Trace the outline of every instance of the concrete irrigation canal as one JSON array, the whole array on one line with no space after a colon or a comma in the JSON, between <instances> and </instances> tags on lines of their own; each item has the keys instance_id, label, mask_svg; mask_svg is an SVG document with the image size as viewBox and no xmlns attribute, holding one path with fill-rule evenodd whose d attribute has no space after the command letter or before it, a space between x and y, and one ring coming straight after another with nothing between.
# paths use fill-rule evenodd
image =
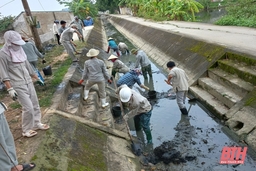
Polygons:
<instances>
[{"instance_id":1,"label":"concrete irrigation canal","mask_svg":"<svg viewBox=\"0 0 256 171\"><path fill-rule=\"evenodd\" d=\"M39 170L102 171L199 171L256 171L255 154L256 149L255 122L256 118L254 106L256 77L255 70L256 62L255 58L218 45L207 43L177 34L167 32L163 30L141 24L115 16L102 16L100 21L96 22L88 37L87 44L81 56L79 64L71 66L62 83L55 94L52 107L48 110L46 119L51 125L51 129L43 136L30 144L36 147L34 151L30 152L32 160L37 164ZM128 135L124 122L120 117L114 118L110 109L117 104L116 94L113 85L107 85L106 89L108 96L107 100L111 102L111 106L102 110L100 106L97 87L93 87L89 94L89 99L86 103L82 99L83 86L79 86L77 83L81 77L85 55L91 47L101 50L99 57L105 61L107 66L112 64L106 60L111 55L106 53L107 45L107 39L110 35L117 42L125 42L131 49L135 47L143 49L151 58L153 77L145 80L140 76L142 83L157 92L156 99L149 99L153 107L150 125L153 138L153 144L146 144L144 132L135 131L133 119L128 121L130 129L136 143L140 143L143 150L141 156L135 156L132 152ZM165 65L168 60L177 61L178 65L185 69L190 78L190 93L185 104L189 112L188 116L181 115L180 111L176 103L175 94L170 86L165 83L167 72ZM224 147L248 147L247 153L244 164L220 164L222 149ZM124 55L119 58L130 68L134 67L135 55ZM148 98L148 92L138 86L132 88ZM233 68L238 62L246 74L239 76L240 71ZM246 70L248 62L251 66ZM224 87L225 83L229 89Z\"/></svg>"}]
</instances>

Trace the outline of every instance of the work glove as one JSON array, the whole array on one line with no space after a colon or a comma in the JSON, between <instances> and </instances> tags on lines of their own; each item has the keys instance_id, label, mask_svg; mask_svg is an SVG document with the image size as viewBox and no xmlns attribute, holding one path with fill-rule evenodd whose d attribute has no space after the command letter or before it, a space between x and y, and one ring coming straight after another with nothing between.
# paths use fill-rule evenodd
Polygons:
<instances>
[{"instance_id":1,"label":"work glove","mask_svg":"<svg viewBox=\"0 0 256 171\"><path fill-rule=\"evenodd\" d=\"M42 64L45 64L46 62L47 61L43 59L42 62Z\"/></svg>"},{"instance_id":2,"label":"work glove","mask_svg":"<svg viewBox=\"0 0 256 171\"><path fill-rule=\"evenodd\" d=\"M111 78L110 80L109 78L108 83L111 84L112 82Z\"/></svg>"},{"instance_id":3,"label":"work glove","mask_svg":"<svg viewBox=\"0 0 256 171\"><path fill-rule=\"evenodd\" d=\"M78 84L80 85L85 81L82 79L80 80L79 80Z\"/></svg>"},{"instance_id":4,"label":"work glove","mask_svg":"<svg viewBox=\"0 0 256 171\"><path fill-rule=\"evenodd\" d=\"M41 86L44 86L46 84L40 79L39 79L35 82L37 83Z\"/></svg>"},{"instance_id":5,"label":"work glove","mask_svg":"<svg viewBox=\"0 0 256 171\"><path fill-rule=\"evenodd\" d=\"M11 97L14 101L16 100L18 95L16 91L11 87L12 88L7 89L8 92Z\"/></svg>"}]
</instances>

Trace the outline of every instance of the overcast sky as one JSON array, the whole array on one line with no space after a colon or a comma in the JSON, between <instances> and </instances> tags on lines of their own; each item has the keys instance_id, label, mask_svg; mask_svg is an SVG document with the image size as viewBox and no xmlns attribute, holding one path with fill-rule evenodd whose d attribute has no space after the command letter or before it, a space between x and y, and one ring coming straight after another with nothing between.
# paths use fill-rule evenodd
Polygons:
<instances>
[{"instance_id":1,"label":"overcast sky","mask_svg":"<svg viewBox=\"0 0 256 171\"><path fill-rule=\"evenodd\" d=\"M28 3L31 11L60 11L65 8L68 8L63 5L61 5L55 0L27 0ZM21 0L0 0L0 11L1 15L6 16L10 15L15 16L19 15L24 9Z\"/></svg>"}]
</instances>

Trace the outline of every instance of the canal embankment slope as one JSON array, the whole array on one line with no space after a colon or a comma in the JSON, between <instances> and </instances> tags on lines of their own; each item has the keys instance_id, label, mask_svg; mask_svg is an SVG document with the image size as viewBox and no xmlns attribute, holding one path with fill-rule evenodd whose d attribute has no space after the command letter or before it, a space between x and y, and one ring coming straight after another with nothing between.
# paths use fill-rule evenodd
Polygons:
<instances>
[{"instance_id":1,"label":"canal embankment slope","mask_svg":"<svg viewBox=\"0 0 256 171\"><path fill-rule=\"evenodd\" d=\"M190 93L199 100L216 116L225 122L228 128L226 132L233 136L237 136L239 140L244 142L256 151L256 114L256 98L255 94L256 76L256 50L254 46L256 42L256 34L255 29L241 27L219 26L208 24L185 22L172 21L164 22L155 22L135 17L124 15L110 15L108 18L111 23L136 46L146 52L152 60L162 67L167 73L166 63L171 60L175 61L178 66L186 71L189 77Z\"/></svg>"}]
</instances>

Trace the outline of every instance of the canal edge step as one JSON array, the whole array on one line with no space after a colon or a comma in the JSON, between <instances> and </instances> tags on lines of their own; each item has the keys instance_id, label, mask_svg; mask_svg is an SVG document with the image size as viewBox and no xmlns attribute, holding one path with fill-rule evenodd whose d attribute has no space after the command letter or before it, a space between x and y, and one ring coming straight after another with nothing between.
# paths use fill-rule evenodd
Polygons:
<instances>
[{"instance_id":1,"label":"canal edge step","mask_svg":"<svg viewBox=\"0 0 256 171\"><path fill-rule=\"evenodd\" d=\"M231 130L238 136L240 141L242 141L246 143L256 151L256 101L256 87L255 89L256 81L256 60L251 58L230 53L226 53L225 55L218 60L212 67L208 69L204 75L197 80L196 84L190 87L190 93L194 96L206 106L211 112L216 114L217 117L225 121L225 125Z\"/></svg>"}]
</instances>

